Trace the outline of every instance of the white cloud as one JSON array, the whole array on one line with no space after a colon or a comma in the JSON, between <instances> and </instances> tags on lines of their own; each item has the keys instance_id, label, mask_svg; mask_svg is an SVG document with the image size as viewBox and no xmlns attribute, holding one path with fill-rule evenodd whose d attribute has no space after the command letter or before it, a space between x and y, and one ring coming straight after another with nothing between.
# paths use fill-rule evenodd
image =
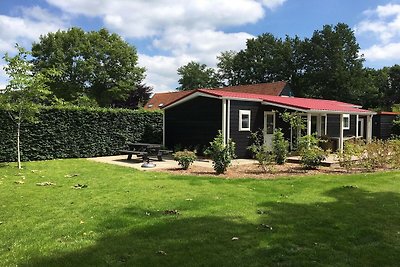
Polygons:
<instances>
[{"instance_id":1,"label":"white cloud","mask_svg":"<svg viewBox=\"0 0 400 267\"><path fill-rule=\"evenodd\" d=\"M385 5L378 5L375 9L364 11L366 18L356 25L355 31L358 36L367 36L370 38L376 38L376 42L371 46L362 50L361 53L364 53L366 59L371 61L388 60L393 60L400 59L400 53L398 52L400 48L400 5L396 4L389 4Z\"/></svg>"},{"instance_id":2,"label":"white cloud","mask_svg":"<svg viewBox=\"0 0 400 267\"><path fill-rule=\"evenodd\" d=\"M362 55L363 53L367 59L371 61L388 60L400 60L400 42L396 42L396 43L374 45L366 49L362 50L361 51Z\"/></svg>"},{"instance_id":3,"label":"white cloud","mask_svg":"<svg viewBox=\"0 0 400 267\"><path fill-rule=\"evenodd\" d=\"M0 53L11 52L15 51L14 49L15 43L19 43L24 46L30 46L31 42L37 40L40 35L60 29L64 26L63 20L51 14L47 11L39 7L33 7L31 8L20 8L22 15L17 17L17 16L11 17L13 16L0 15Z\"/></svg>"},{"instance_id":4,"label":"white cloud","mask_svg":"<svg viewBox=\"0 0 400 267\"><path fill-rule=\"evenodd\" d=\"M175 0L155 0L151 1L145 0L128 1L124 0L105 1L59 0L47 0L48 3L55 6L68 13L102 18L106 27L127 37L150 37L162 34L166 30L172 27L184 27L187 29L213 29L226 26L242 25L248 23L254 23L264 16L264 7L272 9L282 4L286 0L235 0L234 3L230 0L209 0L197 1Z\"/></svg>"}]
</instances>

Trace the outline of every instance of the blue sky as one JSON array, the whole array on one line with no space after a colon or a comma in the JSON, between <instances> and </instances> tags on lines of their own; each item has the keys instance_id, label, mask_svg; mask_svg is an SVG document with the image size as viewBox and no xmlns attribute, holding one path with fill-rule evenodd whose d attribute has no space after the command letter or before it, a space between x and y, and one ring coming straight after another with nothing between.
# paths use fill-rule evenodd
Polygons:
<instances>
[{"instance_id":1,"label":"blue sky","mask_svg":"<svg viewBox=\"0 0 400 267\"><path fill-rule=\"evenodd\" d=\"M270 32L279 37L289 36L310 37L314 30L320 29L326 24L347 23L354 31L366 60L365 66L379 68L396 64L400 62L400 0L225 0L198 0L194 1L176 0L85 0L42 0L38 1L16 0L0 0L0 54L16 52L13 45L17 42L30 50L32 42L37 41L40 34L76 26L88 30L97 30L103 27L121 35L125 40L137 48L139 56L139 64L147 69L146 83L153 85L156 92L172 90L176 87L178 78L176 69L190 61L195 60L214 67L216 63L216 56L226 50L239 50L245 47L246 40L266 32ZM0 89L7 84L7 77L1 69L0 74ZM0 67L4 67L4 61L0 60Z\"/></svg>"}]
</instances>

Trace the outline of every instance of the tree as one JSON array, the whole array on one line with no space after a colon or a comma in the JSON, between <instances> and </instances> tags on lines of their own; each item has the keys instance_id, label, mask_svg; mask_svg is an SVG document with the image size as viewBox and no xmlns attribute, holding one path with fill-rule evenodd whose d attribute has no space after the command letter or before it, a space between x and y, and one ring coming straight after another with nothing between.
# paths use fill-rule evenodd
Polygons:
<instances>
[{"instance_id":1,"label":"tree","mask_svg":"<svg viewBox=\"0 0 400 267\"><path fill-rule=\"evenodd\" d=\"M304 73L301 78L298 88L302 95L310 97L329 99L359 103L361 102L362 90L365 83L365 77L363 67L364 58L359 54L360 47L356 40L353 30L346 24L340 23L335 26L329 25L325 25L322 30L316 30L310 39L306 38L302 46L304 69Z\"/></svg>"},{"instance_id":2,"label":"tree","mask_svg":"<svg viewBox=\"0 0 400 267\"><path fill-rule=\"evenodd\" d=\"M4 68L5 72L10 77L9 83L4 91L0 95L0 107L5 111L6 111L16 126L17 146L17 156L18 168L21 169L20 133L21 124L25 122L35 122L37 119L37 115L43 103L47 98L51 94L46 85L47 77L57 77L58 72L52 69L48 69L46 77L43 73L33 74L33 65L28 60L27 58L30 53L23 48L17 45L18 53L15 57L10 57L7 53L4 57L7 64Z\"/></svg>"},{"instance_id":3,"label":"tree","mask_svg":"<svg viewBox=\"0 0 400 267\"><path fill-rule=\"evenodd\" d=\"M294 59L299 41L299 37L291 38L287 37L284 39L277 38L268 32L255 38L247 40L246 45L246 49L242 50L237 53L230 51L223 52L218 58L218 66L220 75L227 85L237 85L261 83L267 82L284 81L291 82L297 71L295 64L296 60Z\"/></svg>"},{"instance_id":4,"label":"tree","mask_svg":"<svg viewBox=\"0 0 400 267\"><path fill-rule=\"evenodd\" d=\"M116 34L110 34L105 28L98 31L85 32L79 28L72 28L66 31L59 31L42 36L38 43L34 43L32 47L32 52L34 68L35 73L43 72L49 69L55 68L61 71L62 75L57 78L47 82L50 89L57 97L69 101L73 101L83 96L96 100L99 106L109 106L112 102L127 99L132 90L136 89L143 79L145 70L138 66L138 56L135 48L131 46Z\"/></svg>"},{"instance_id":5,"label":"tree","mask_svg":"<svg viewBox=\"0 0 400 267\"><path fill-rule=\"evenodd\" d=\"M153 87L150 86L143 83L138 85L136 89L132 90L131 91L127 99L123 101L115 101L113 104L114 107L135 109L143 106L149 100L153 90Z\"/></svg>"},{"instance_id":6,"label":"tree","mask_svg":"<svg viewBox=\"0 0 400 267\"><path fill-rule=\"evenodd\" d=\"M201 88L212 88L219 87L221 83L220 84L219 78L217 74L214 69L208 67L204 64L201 64L197 62L192 61L187 64L183 66L179 67L177 71L180 76L180 78L178 81L180 85L176 90L189 90Z\"/></svg>"}]
</instances>

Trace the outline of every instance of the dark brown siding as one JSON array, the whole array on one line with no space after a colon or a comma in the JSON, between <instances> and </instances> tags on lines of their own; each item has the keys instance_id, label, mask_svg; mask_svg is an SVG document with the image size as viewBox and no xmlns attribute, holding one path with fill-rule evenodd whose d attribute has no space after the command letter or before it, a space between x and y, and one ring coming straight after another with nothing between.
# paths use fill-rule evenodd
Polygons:
<instances>
[{"instance_id":1,"label":"dark brown siding","mask_svg":"<svg viewBox=\"0 0 400 267\"><path fill-rule=\"evenodd\" d=\"M203 148L208 146L210 141L212 141L222 127L222 103L220 99L216 99L204 97L196 97L196 98L165 110L165 142L167 147L171 149L178 145L184 148L188 148L193 149L197 147Z\"/></svg>"},{"instance_id":2,"label":"dark brown siding","mask_svg":"<svg viewBox=\"0 0 400 267\"><path fill-rule=\"evenodd\" d=\"M262 108L261 103L257 102L241 101L230 100L230 137L236 144L236 154L238 158L248 158L251 156L247 148L251 144L250 135L249 131L239 131L239 110L251 110L251 117L250 130L253 132L255 132L263 127L263 112Z\"/></svg>"},{"instance_id":3,"label":"dark brown siding","mask_svg":"<svg viewBox=\"0 0 400 267\"><path fill-rule=\"evenodd\" d=\"M391 137L392 133L393 121L396 117L396 115L377 114L373 116L373 137L375 137L381 139L387 139Z\"/></svg>"}]
</instances>

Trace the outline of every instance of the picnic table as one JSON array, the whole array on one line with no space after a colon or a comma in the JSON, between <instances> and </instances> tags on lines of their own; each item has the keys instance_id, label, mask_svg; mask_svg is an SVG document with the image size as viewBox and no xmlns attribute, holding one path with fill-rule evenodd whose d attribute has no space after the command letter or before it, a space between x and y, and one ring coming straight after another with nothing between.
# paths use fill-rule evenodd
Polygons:
<instances>
[{"instance_id":1,"label":"picnic table","mask_svg":"<svg viewBox=\"0 0 400 267\"><path fill-rule=\"evenodd\" d=\"M158 162L159 161L163 161L162 156L167 154L172 153L172 151L166 150L161 149L161 145L159 144L143 143L128 143L128 149L118 151L122 154L124 154L128 155L127 159L130 160L132 159L132 155L136 155L137 157L141 157L143 161L149 161L151 156L152 157L157 157Z\"/></svg>"}]
</instances>

